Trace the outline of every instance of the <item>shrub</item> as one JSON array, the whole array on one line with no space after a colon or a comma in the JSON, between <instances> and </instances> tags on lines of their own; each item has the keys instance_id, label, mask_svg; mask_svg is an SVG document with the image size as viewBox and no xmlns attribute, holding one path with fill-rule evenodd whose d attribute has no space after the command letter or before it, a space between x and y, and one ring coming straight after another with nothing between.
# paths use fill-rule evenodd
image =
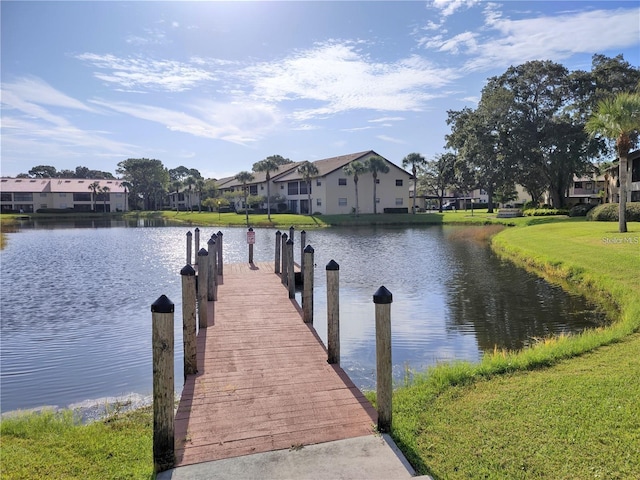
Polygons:
<instances>
[{"instance_id":1,"label":"shrub","mask_svg":"<svg viewBox=\"0 0 640 480\"><path fill-rule=\"evenodd\" d=\"M543 208L539 208L537 209L529 209L524 211L523 214L525 216L545 216L564 215L568 215L569 211L565 209Z\"/></svg>"},{"instance_id":2,"label":"shrub","mask_svg":"<svg viewBox=\"0 0 640 480\"><path fill-rule=\"evenodd\" d=\"M569 216L572 217L577 217L586 216L589 211L595 207L595 204L581 203L582 204L577 204L572 207L569 212Z\"/></svg>"},{"instance_id":3,"label":"shrub","mask_svg":"<svg viewBox=\"0 0 640 480\"><path fill-rule=\"evenodd\" d=\"M618 221L618 217L619 203L608 203L606 204L599 205L587 212L587 220L592 221ZM640 202L628 202L626 205L626 217L627 221L640 221Z\"/></svg>"}]
</instances>

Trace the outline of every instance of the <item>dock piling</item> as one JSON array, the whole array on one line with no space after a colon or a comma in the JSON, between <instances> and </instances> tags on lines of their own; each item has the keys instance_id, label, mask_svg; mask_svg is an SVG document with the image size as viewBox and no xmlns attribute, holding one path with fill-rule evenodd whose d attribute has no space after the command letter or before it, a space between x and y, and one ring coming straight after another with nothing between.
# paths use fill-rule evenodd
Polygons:
<instances>
[{"instance_id":1,"label":"dock piling","mask_svg":"<svg viewBox=\"0 0 640 480\"><path fill-rule=\"evenodd\" d=\"M183 328L184 373L185 381L188 375L197 373L197 368L196 331L196 284L195 269L188 263L180 272L182 279L182 306Z\"/></svg>"},{"instance_id":2,"label":"dock piling","mask_svg":"<svg viewBox=\"0 0 640 480\"><path fill-rule=\"evenodd\" d=\"M380 432L385 433L390 432L392 423L392 360L391 337L391 319L390 315L392 299L392 293L382 285L373 295L373 299L375 306L376 340L377 394L378 418L378 428Z\"/></svg>"},{"instance_id":3,"label":"dock piling","mask_svg":"<svg viewBox=\"0 0 640 480\"><path fill-rule=\"evenodd\" d=\"M192 252L192 234L189 230L186 235L186 263L187 265L191 265Z\"/></svg>"},{"instance_id":4,"label":"dock piling","mask_svg":"<svg viewBox=\"0 0 640 480\"><path fill-rule=\"evenodd\" d=\"M305 323L313 324L313 309L314 277L314 248L309 244L304 250L303 255L302 267L303 275L303 293L302 297L303 317Z\"/></svg>"},{"instance_id":5,"label":"dock piling","mask_svg":"<svg viewBox=\"0 0 640 480\"><path fill-rule=\"evenodd\" d=\"M288 239L286 244L287 252L287 275L286 273L289 296L290 300L291 299L295 298L295 284L294 251L293 247L295 243L290 239Z\"/></svg>"},{"instance_id":6,"label":"dock piling","mask_svg":"<svg viewBox=\"0 0 640 480\"><path fill-rule=\"evenodd\" d=\"M280 274L280 266L281 258L280 260L281 252L281 232L278 230L275 235L276 238L275 243L275 255L274 270L276 274Z\"/></svg>"},{"instance_id":7,"label":"dock piling","mask_svg":"<svg viewBox=\"0 0 640 480\"><path fill-rule=\"evenodd\" d=\"M164 471L172 468L175 462L174 438L175 434L174 415L174 305L165 295L161 295L151 306L152 318L153 377L153 450L154 468L156 472Z\"/></svg>"},{"instance_id":8,"label":"dock piling","mask_svg":"<svg viewBox=\"0 0 640 480\"><path fill-rule=\"evenodd\" d=\"M198 285L197 289L199 328L202 329L207 328L208 324L208 304L207 306L208 298L208 252L203 248L198 251Z\"/></svg>"},{"instance_id":9,"label":"dock piling","mask_svg":"<svg viewBox=\"0 0 640 480\"><path fill-rule=\"evenodd\" d=\"M340 365L340 337L339 314L339 265L332 259L326 266L327 302L327 337L328 363Z\"/></svg>"}]
</instances>

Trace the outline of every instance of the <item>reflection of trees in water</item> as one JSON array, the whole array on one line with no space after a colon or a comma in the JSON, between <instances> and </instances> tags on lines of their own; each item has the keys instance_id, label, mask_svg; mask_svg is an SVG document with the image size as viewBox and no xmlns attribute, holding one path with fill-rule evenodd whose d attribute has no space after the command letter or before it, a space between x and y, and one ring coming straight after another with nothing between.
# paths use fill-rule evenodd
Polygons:
<instances>
[{"instance_id":1,"label":"reflection of trees in water","mask_svg":"<svg viewBox=\"0 0 640 480\"><path fill-rule=\"evenodd\" d=\"M568 331L575 331L596 325L599 320L598 314L588 307L584 298L567 294L557 287L521 269L505 264L485 246L465 241L452 241L450 247L466 268L456 270L451 277L447 299L449 314L447 325L451 330L471 329L475 332L479 347L485 351L500 348L519 349L530 343L532 339Z\"/></svg>"}]
</instances>

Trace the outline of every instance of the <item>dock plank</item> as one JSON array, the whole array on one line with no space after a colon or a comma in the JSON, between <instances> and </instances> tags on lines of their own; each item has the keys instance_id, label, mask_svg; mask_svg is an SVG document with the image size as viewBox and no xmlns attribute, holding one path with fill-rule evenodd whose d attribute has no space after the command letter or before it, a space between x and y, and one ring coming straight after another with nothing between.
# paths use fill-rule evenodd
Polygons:
<instances>
[{"instance_id":1,"label":"dock plank","mask_svg":"<svg viewBox=\"0 0 640 480\"><path fill-rule=\"evenodd\" d=\"M175 416L175 438L176 466L180 466L256 453L285 449L373 434L377 416L373 407L340 367L327 364L327 351L313 328L302 321L300 306L288 297L286 288L274 272L273 263L225 265L224 275L218 287L218 301L210 302L209 311L214 311L214 319L210 315L209 327L198 333L198 373L187 378Z\"/></svg>"}]
</instances>

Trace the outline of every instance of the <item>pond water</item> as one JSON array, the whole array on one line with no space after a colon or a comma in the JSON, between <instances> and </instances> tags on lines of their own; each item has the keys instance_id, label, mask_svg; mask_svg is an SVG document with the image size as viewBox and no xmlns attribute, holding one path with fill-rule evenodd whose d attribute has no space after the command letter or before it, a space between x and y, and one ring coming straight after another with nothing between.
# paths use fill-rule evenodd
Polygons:
<instances>
[{"instance_id":1,"label":"pond water","mask_svg":"<svg viewBox=\"0 0 640 480\"><path fill-rule=\"evenodd\" d=\"M8 234L8 244L0 254L1 376L0 407L3 412L49 405L62 406L109 397L152 394L151 304L163 293L176 304L176 372L182 371L181 282L179 272L186 262L186 234L190 227L144 227L142 223L112 222L108 224L42 225L27 225L20 232ZM372 295L382 284L392 292L392 349L395 381L401 383L407 369L421 370L434 363L453 359L478 360L484 352L499 348L520 348L537 338L564 332L574 332L603 323L603 314L580 297L574 296L496 257L486 245L467 240L461 227L436 226L420 228L347 228L307 231L306 240L315 250L315 328L326 343L326 264L333 258L340 266L341 364L360 388L375 388L375 321ZM246 229L224 227L224 258L227 263L247 262ZM256 229L255 261L273 261L275 229ZM202 227L201 247L218 229ZM181 389L182 378L176 374L176 393ZM297 262L301 249L294 248Z\"/></svg>"}]
</instances>

